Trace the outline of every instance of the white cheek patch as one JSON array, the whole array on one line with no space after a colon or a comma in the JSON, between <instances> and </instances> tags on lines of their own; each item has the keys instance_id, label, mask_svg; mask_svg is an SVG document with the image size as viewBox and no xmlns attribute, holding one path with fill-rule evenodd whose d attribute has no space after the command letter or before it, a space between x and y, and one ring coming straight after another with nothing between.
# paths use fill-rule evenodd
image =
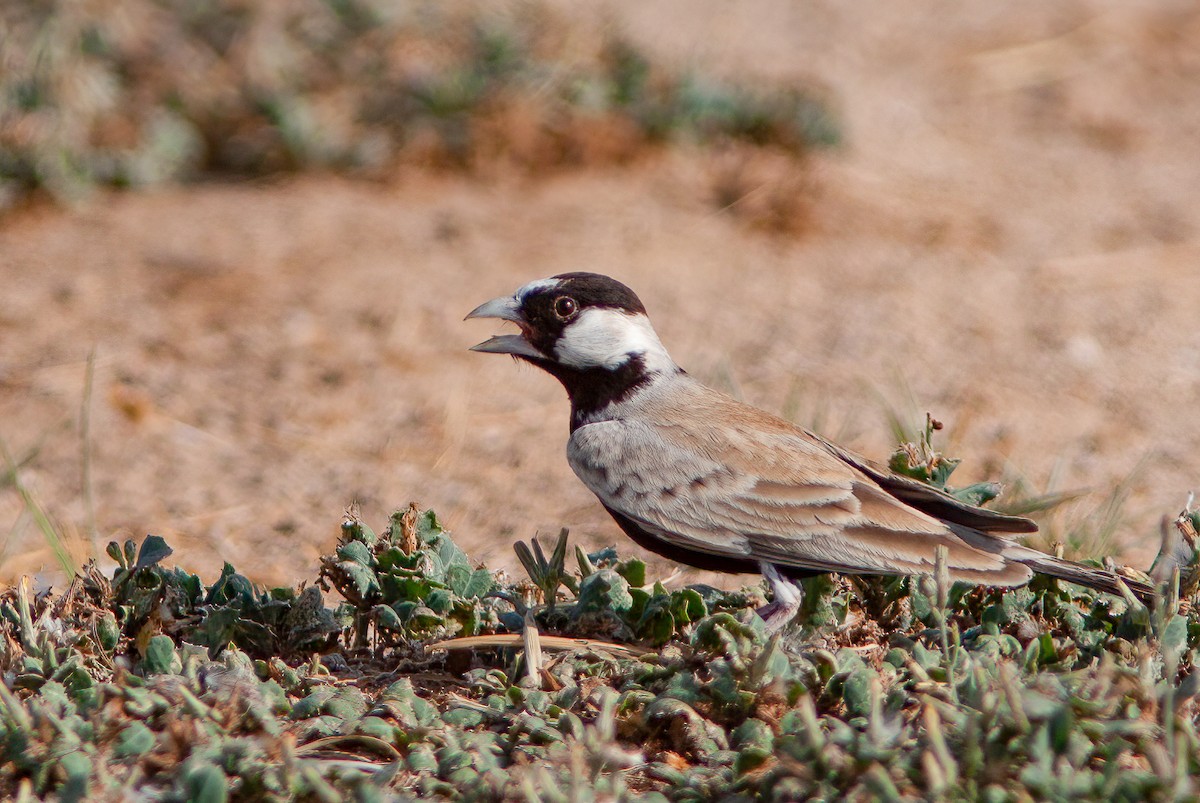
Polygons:
<instances>
[{"instance_id":1,"label":"white cheek patch","mask_svg":"<svg viewBox=\"0 0 1200 803\"><path fill-rule=\"evenodd\" d=\"M677 368L645 316L602 308L589 308L583 310L576 319L565 327L554 348L558 361L565 365L580 369L597 368L616 369L629 360L631 355L640 355L648 372L665 372Z\"/></svg>"}]
</instances>

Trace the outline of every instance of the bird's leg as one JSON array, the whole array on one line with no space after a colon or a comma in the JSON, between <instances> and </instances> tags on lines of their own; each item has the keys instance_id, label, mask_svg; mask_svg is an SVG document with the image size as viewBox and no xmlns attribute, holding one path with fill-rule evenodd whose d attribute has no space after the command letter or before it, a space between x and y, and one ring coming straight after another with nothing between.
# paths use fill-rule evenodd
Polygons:
<instances>
[{"instance_id":1,"label":"bird's leg","mask_svg":"<svg viewBox=\"0 0 1200 803\"><path fill-rule=\"evenodd\" d=\"M769 633L773 633L781 629L794 618L800 607L802 596L801 588L783 575L772 563L760 562L760 571L771 587L773 600L756 611L763 620Z\"/></svg>"}]
</instances>

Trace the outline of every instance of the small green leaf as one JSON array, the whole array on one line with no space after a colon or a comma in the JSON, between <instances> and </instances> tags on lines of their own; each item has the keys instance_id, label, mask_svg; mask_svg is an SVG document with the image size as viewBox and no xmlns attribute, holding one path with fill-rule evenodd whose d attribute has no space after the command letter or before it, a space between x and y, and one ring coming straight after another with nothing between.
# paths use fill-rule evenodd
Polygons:
<instances>
[{"instance_id":1,"label":"small green leaf","mask_svg":"<svg viewBox=\"0 0 1200 803\"><path fill-rule=\"evenodd\" d=\"M1066 705L1060 705L1049 721L1051 745L1055 752L1061 754L1066 751L1070 741L1071 733L1075 726L1075 717L1070 707Z\"/></svg>"},{"instance_id":2,"label":"small green leaf","mask_svg":"<svg viewBox=\"0 0 1200 803\"><path fill-rule=\"evenodd\" d=\"M843 686L842 699L846 705L848 714L855 716L867 717L871 714L872 702L872 686L877 677L875 672L869 668L863 667L853 671L845 680Z\"/></svg>"},{"instance_id":3,"label":"small green leaf","mask_svg":"<svg viewBox=\"0 0 1200 803\"><path fill-rule=\"evenodd\" d=\"M430 545L434 549L434 554L440 561L446 572L452 567L460 567L470 570L470 563L465 553L449 538L443 535L435 535Z\"/></svg>"},{"instance_id":4,"label":"small green leaf","mask_svg":"<svg viewBox=\"0 0 1200 803\"><path fill-rule=\"evenodd\" d=\"M522 541L516 541L513 545L514 551L530 579L535 585L539 584L544 570L534 556L529 546Z\"/></svg>"},{"instance_id":5,"label":"small green leaf","mask_svg":"<svg viewBox=\"0 0 1200 803\"><path fill-rule=\"evenodd\" d=\"M577 740L583 738L584 734L584 727L582 722L578 716L573 713L565 710L559 717L557 722L557 726L562 733Z\"/></svg>"},{"instance_id":6,"label":"small green leaf","mask_svg":"<svg viewBox=\"0 0 1200 803\"><path fill-rule=\"evenodd\" d=\"M974 506L981 506L994 499L999 495L1002 489L1001 484L994 482L980 482L962 488L950 490L951 495L960 500Z\"/></svg>"},{"instance_id":7,"label":"small green leaf","mask_svg":"<svg viewBox=\"0 0 1200 803\"><path fill-rule=\"evenodd\" d=\"M337 554L340 559L344 561L352 561L366 567L371 567L375 562L374 555L371 549L363 541L353 540L342 545L337 548Z\"/></svg>"},{"instance_id":8,"label":"small green leaf","mask_svg":"<svg viewBox=\"0 0 1200 803\"><path fill-rule=\"evenodd\" d=\"M407 620L410 627L417 630L427 630L435 627L443 623L443 617L439 615L427 606L423 605L417 605L411 611Z\"/></svg>"},{"instance_id":9,"label":"small green leaf","mask_svg":"<svg viewBox=\"0 0 1200 803\"><path fill-rule=\"evenodd\" d=\"M580 546L576 545L575 549L576 559L581 578L586 578L596 570L595 566L591 561L589 556Z\"/></svg>"},{"instance_id":10,"label":"small green leaf","mask_svg":"<svg viewBox=\"0 0 1200 803\"><path fill-rule=\"evenodd\" d=\"M375 572L369 568L355 561L343 561L338 563L338 568L346 573L351 588L358 598L365 601L374 598L380 591L380 584Z\"/></svg>"},{"instance_id":11,"label":"small green leaf","mask_svg":"<svg viewBox=\"0 0 1200 803\"><path fill-rule=\"evenodd\" d=\"M323 714L330 715L347 722L351 722L359 719L367 712L368 706L367 699L361 690L354 686L348 685L337 688L331 696L325 700L321 708Z\"/></svg>"},{"instance_id":12,"label":"small green leaf","mask_svg":"<svg viewBox=\"0 0 1200 803\"><path fill-rule=\"evenodd\" d=\"M463 728L472 728L478 726L484 722L484 716L481 712L474 709L462 708L454 708L442 713L441 718L445 724Z\"/></svg>"},{"instance_id":13,"label":"small green leaf","mask_svg":"<svg viewBox=\"0 0 1200 803\"><path fill-rule=\"evenodd\" d=\"M96 623L96 634L99 645L103 651L110 653L114 651L120 642L120 627L114 614L110 611L105 611Z\"/></svg>"},{"instance_id":14,"label":"small green leaf","mask_svg":"<svg viewBox=\"0 0 1200 803\"><path fill-rule=\"evenodd\" d=\"M676 620L681 623L689 623L698 621L708 614L708 610L703 598L696 589L689 587L671 593L671 610Z\"/></svg>"},{"instance_id":15,"label":"small green leaf","mask_svg":"<svg viewBox=\"0 0 1200 803\"><path fill-rule=\"evenodd\" d=\"M447 569L445 579L446 583L456 596L464 596L464 592L470 579L472 573L468 566L461 565L452 565Z\"/></svg>"},{"instance_id":16,"label":"small green leaf","mask_svg":"<svg viewBox=\"0 0 1200 803\"><path fill-rule=\"evenodd\" d=\"M930 484L940 488L945 488L950 477L961 462L962 460L942 457L935 464L932 474L929 479Z\"/></svg>"},{"instance_id":17,"label":"small green leaf","mask_svg":"<svg viewBox=\"0 0 1200 803\"><path fill-rule=\"evenodd\" d=\"M157 674L168 673L172 671L172 665L176 658L174 642L169 636L159 634L151 638L146 650L142 665L147 674Z\"/></svg>"},{"instance_id":18,"label":"small green leaf","mask_svg":"<svg viewBox=\"0 0 1200 803\"><path fill-rule=\"evenodd\" d=\"M481 598L490 592L493 588L495 583L494 578L491 572L484 568L481 568L474 571L470 576L466 584L459 595L465 598L472 599Z\"/></svg>"},{"instance_id":19,"label":"small green leaf","mask_svg":"<svg viewBox=\"0 0 1200 803\"><path fill-rule=\"evenodd\" d=\"M609 566L618 561L618 556L615 547L609 546L586 555L589 564L595 567Z\"/></svg>"},{"instance_id":20,"label":"small green leaf","mask_svg":"<svg viewBox=\"0 0 1200 803\"><path fill-rule=\"evenodd\" d=\"M1187 649L1187 617L1177 614L1169 619L1163 631L1162 642L1162 650L1168 655L1174 656L1175 660Z\"/></svg>"},{"instance_id":21,"label":"small green leaf","mask_svg":"<svg viewBox=\"0 0 1200 803\"><path fill-rule=\"evenodd\" d=\"M349 540L360 542L368 546L374 546L378 541L378 537L374 531L364 523L356 518L350 517L345 520L342 525L343 537Z\"/></svg>"},{"instance_id":22,"label":"small green leaf","mask_svg":"<svg viewBox=\"0 0 1200 803\"><path fill-rule=\"evenodd\" d=\"M424 554L419 551L409 555L394 546L385 550L377 556L377 567L380 572L386 572L397 568L410 571L416 570Z\"/></svg>"},{"instance_id":23,"label":"small green leaf","mask_svg":"<svg viewBox=\"0 0 1200 803\"><path fill-rule=\"evenodd\" d=\"M982 617L982 623L986 625L989 624L997 626L1005 624L1009 621L1009 615L1004 605L991 605L984 609Z\"/></svg>"},{"instance_id":24,"label":"small green leaf","mask_svg":"<svg viewBox=\"0 0 1200 803\"><path fill-rule=\"evenodd\" d=\"M454 598L450 591L446 589L433 589L424 600L429 609L438 614L444 615L450 611L453 604Z\"/></svg>"},{"instance_id":25,"label":"small green leaf","mask_svg":"<svg viewBox=\"0 0 1200 803\"><path fill-rule=\"evenodd\" d=\"M774 748L774 735L770 727L761 720L750 717L740 724L730 735L731 748L739 752L735 765L735 771L740 774L760 766L772 755Z\"/></svg>"},{"instance_id":26,"label":"small green leaf","mask_svg":"<svg viewBox=\"0 0 1200 803\"><path fill-rule=\"evenodd\" d=\"M396 740L396 728L393 724L382 718L374 716L364 716L354 726L354 732L374 737L389 744L394 744Z\"/></svg>"},{"instance_id":27,"label":"small green leaf","mask_svg":"<svg viewBox=\"0 0 1200 803\"><path fill-rule=\"evenodd\" d=\"M921 464L915 466L911 464L909 452L902 448L896 451L889 457L888 466L892 472L925 482L929 482L929 474L925 466Z\"/></svg>"},{"instance_id":28,"label":"small green leaf","mask_svg":"<svg viewBox=\"0 0 1200 803\"><path fill-rule=\"evenodd\" d=\"M586 577L580 585L578 608L580 613L612 611L618 614L624 613L632 607L633 601L627 580L611 569L602 569Z\"/></svg>"},{"instance_id":29,"label":"small green leaf","mask_svg":"<svg viewBox=\"0 0 1200 803\"><path fill-rule=\"evenodd\" d=\"M296 702L288 715L291 720L298 721L312 718L320 714L326 701L333 697L334 691L328 687L321 686L315 689L305 697Z\"/></svg>"},{"instance_id":30,"label":"small green leaf","mask_svg":"<svg viewBox=\"0 0 1200 803\"><path fill-rule=\"evenodd\" d=\"M202 763L186 772L184 779L184 785L188 800L194 803L224 803L228 798L229 783L225 773L218 767L209 763Z\"/></svg>"},{"instance_id":31,"label":"small green leaf","mask_svg":"<svg viewBox=\"0 0 1200 803\"><path fill-rule=\"evenodd\" d=\"M665 645L675 633L675 620L669 611L664 608L659 608L643 627L642 631L649 640L656 646Z\"/></svg>"},{"instance_id":32,"label":"small green leaf","mask_svg":"<svg viewBox=\"0 0 1200 803\"><path fill-rule=\"evenodd\" d=\"M92 762L90 757L82 751L73 751L62 756L57 760L66 779L59 792L59 799L65 803L75 803L87 800L89 795L90 779L92 772Z\"/></svg>"},{"instance_id":33,"label":"small green leaf","mask_svg":"<svg viewBox=\"0 0 1200 803\"><path fill-rule=\"evenodd\" d=\"M223 648L235 640L236 631L241 620L241 612L234 606L224 606L211 611L204 619L197 633L203 643L210 648L210 655L215 655Z\"/></svg>"},{"instance_id":34,"label":"small green leaf","mask_svg":"<svg viewBox=\"0 0 1200 803\"><path fill-rule=\"evenodd\" d=\"M124 727L121 732L113 751L113 755L118 758L138 757L148 752L154 747L156 740L155 734L142 722L135 720Z\"/></svg>"},{"instance_id":35,"label":"small green leaf","mask_svg":"<svg viewBox=\"0 0 1200 803\"><path fill-rule=\"evenodd\" d=\"M422 542L429 544L433 543L433 539L443 534L444 530L434 511L432 510L427 510L418 517L417 526L417 535Z\"/></svg>"},{"instance_id":36,"label":"small green leaf","mask_svg":"<svg viewBox=\"0 0 1200 803\"><path fill-rule=\"evenodd\" d=\"M413 603L425 599L431 593L432 587L428 581L410 576L403 576L385 575L381 579L383 598L399 608L399 604L403 602Z\"/></svg>"},{"instance_id":37,"label":"small green leaf","mask_svg":"<svg viewBox=\"0 0 1200 803\"><path fill-rule=\"evenodd\" d=\"M437 772L438 766L438 761L431 746L427 744L419 744L413 746L409 751L406 762L410 771L420 774L433 774Z\"/></svg>"},{"instance_id":38,"label":"small green leaf","mask_svg":"<svg viewBox=\"0 0 1200 803\"><path fill-rule=\"evenodd\" d=\"M205 601L210 604L237 601L252 603L256 599L253 584L245 577L239 574L231 564L226 562L218 579L209 589L205 597Z\"/></svg>"},{"instance_id":39,"label":"small green leaf","mask_svg":"<svg viewBox=\"0 0 1200 803\"><path fill-rule=\"evenodd\" d=\"M636 558L632 558L616 565L615 569L620 575L626 579L630 586L636 587L640 588L646 584L646 566L644 562Z\"/></svg>"},{"instance_id":40,"label":"small green leaf","mask_svg":"<svg viewBox=\"0 0 1200 803\"><path fill-rule=\"evenodd\" d=\"M154 566L173 553L173 551L160 536L152 535L147 535L140 548L134 568L136 570Z\"/></svg>"},{"instance_id":41,"label":"small green leaf","mask_svg":"<svg viewBox=\"0 0 1200 803\"><path fill-rule=\"evenodd\" d=\"M647 616L647 607L653 598L650 594L639 588L631 588L630 591L633 601L631 606L625 615L628 621L633 622L643 622Z\"/></svg>"},{"instance_id":42,"label":"small green leaf","mask_svg":"<svg viewBox=\"0 0 1200 803\"><path fill-rule=\"evenodd\" d=\"M1057 660L1057 650L1052 636L1049 632L1044 632L1038 637L1039 648L1038 661L1042 664L1050 664Z\"/></svg>"}]
</instances>

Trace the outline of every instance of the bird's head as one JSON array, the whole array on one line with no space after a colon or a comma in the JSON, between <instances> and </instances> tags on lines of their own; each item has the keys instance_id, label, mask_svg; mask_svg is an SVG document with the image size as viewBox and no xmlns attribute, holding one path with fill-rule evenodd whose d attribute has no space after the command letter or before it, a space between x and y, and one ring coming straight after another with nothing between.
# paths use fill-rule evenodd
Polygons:
<instances>
[{"instance_id":1,"label":"bird's head","mask_svg":"<svg viewBox=\"0 0 1200 803\"><path fill-rule=\"evenodd\" d=\"M636 359L642 360L644 369L652 371L674 365L650 323L644 305L629 287L611 278L600 274L577 272L529 282L513 294L486 302L469 313L466 318L494 318L517 323L521 334L498 335L473 347L473 351L509 354L548 369L558 366L579 371L616 370Z\"/></svg>"},{"instance_id":2,"label":"bird's head","mask_svg":"<svg viewBox=\"0 0 1200 803\"><path fill-rule=\"evenodd\" d=\"M467 318L494 318L516 323L521 333L495 336L473 347L473 351L508 354L531 363L551 373L565 385L575 407L596 407L616 400L657 375L679 371L652 327L643 304L631 289L610 277L594 273L576 272L533 281L518 289L513 295L487 301L468 314Z\"/></svg>"}]
</instances>

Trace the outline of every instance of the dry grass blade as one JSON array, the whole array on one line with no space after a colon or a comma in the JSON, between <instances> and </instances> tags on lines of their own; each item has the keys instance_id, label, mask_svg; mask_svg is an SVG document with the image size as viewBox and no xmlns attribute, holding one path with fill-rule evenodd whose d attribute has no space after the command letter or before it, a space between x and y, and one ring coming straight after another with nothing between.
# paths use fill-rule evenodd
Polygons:
<instances>
[{"instance_id":1,"label":"dry grass blade","mask_svg":"<svg viewBox=\"0 0 1200 803\"><path fill-rule=\"evenodd\" d=\"M1174 519L1164 516L1160 524L1160 549L1148 574L1161 584L1176 575L1180 579L1178 589L1183 598L1193 596L1200 581L1200 556L1197 549L1198 542L1197 523L1200 518L1193 506L1194 496L1190 494L1182 512Z\"/></svg>"},{"instance_id":2,"label":"dry grass blade","mask_svg":"<svg viewBox=\"0 0 1200 803\"><path fill-rule=\"evenodd\" d=\"M488 716L495 716L496 711L487 705L455 693L450 693L447 697L448 704L454 707L473 711Z\"/></svg>"},{"instance_id":3,"label":"dry grass blade","mask_svg":"<svg viewBox=\"0 0 1200 803\"><path fill-rule=\"evenodd\" d=\"M92 483L91 405L95 368L95 348L89 352L86 364L85 379L80 414L81 464L81 486L85 505L88 533L94 546L98 534L96 522Z\"/></svg>"},{"instance_id":4,"label":"dry grass blade","mask_svg":"<svg viewBox=\"0 0 1200 803\"><path fill-rule=\"evenodd\" d=\"M298 757L323 757L339 760L359 760L371 763L385 763L403 758L401 753L392 745L378 738L363 734L350 734L319 738L296 748L295 753ZM366 753L382 756L382 762L377 762L365 757Z\"/></svg>"},{"instance_id":5,"label":"dry grass blade","mask_svg":"<svg viewBox=\"0 0 1200 803\"><path fill-rule=\"evenodd\" d=\"M540 687L543 662L539 631L532 612L527 610L524 619L524 626L521 633L525 663L526 675L530 682Z\"/></svg>"},{"instance_id":6,"label":"dry grass blade","mask_svg":"<svg viewBox=\"0 0 1200 803\"><path fill-rule=\"evenodd\" d=\"M540 645L543 650L593 651L611 654L616 656L635 657L651 654L651 650L628 645L583 638L572 638L543 635L539 637ZM523 647L522 634L497 634L457 638L440 641L425 646L427 650L454 650Z\"/></svg>"},{"instance_id":7,"label":"dry grass blade","mask_svg":"<svg viewBox=\"0 0 1200 803\"><path fill-rule=\"evenodd\" d=\"M32 617L31 597L28 576L23 575L18 581L17 590L17 598L21 641L27 650L34 648L36 641L36 632Z\"/></svg>"},{"instance_id":8,"label":"dry grass blade","mask_svg":"<svg viewBox=\"0 0 1200 803\"><path fill-rule=\"evenodd\" d=\"M15 724L17 728L24 732L33 732L34 728L33 720L26 708L12 691L4 683L0 683L0 701L9 720Z\"/></svg>"},{"instance_id":9,"label":"dry grass blade","mask_svg":"<svg viewBox=\"0 0 1200 803\"><path fill-rule=\"evenodd\" d=\"M400 548L406 554L412 554L416 551L418 546L417 525L420 512L418 506L415 502L410 504L408 509L401 518L401 531L402 535Z\"/></svg>"},{"instance_id":10,"label":"dry grass blade","mask_svg":"<svg viewBox=\"0 0 1200 803\"><path fill-rule=\"evenodd\" d=\"M8 483L16 490L24 505L37 524L61 568L68 577L74 576L78 569L62 538L55 528L47 513L21 479L18 467L4 440L0 438L0 454L4 458Z\"/></svg>"},{"instance_id":11,"label":"dry grass blade","mask_svg":"<svg viewBox=\"0 0 1200 803\"><path fill-rule=\"evenodd\" d=\"M1051 492L1027 497L1013 496L1009 499L1003 499L993 506L997 511L1016 516L1025 516L1050 510L1082 498L1090 492L1086 488L1057 492Z\"/></svg>"}]
</instances>

